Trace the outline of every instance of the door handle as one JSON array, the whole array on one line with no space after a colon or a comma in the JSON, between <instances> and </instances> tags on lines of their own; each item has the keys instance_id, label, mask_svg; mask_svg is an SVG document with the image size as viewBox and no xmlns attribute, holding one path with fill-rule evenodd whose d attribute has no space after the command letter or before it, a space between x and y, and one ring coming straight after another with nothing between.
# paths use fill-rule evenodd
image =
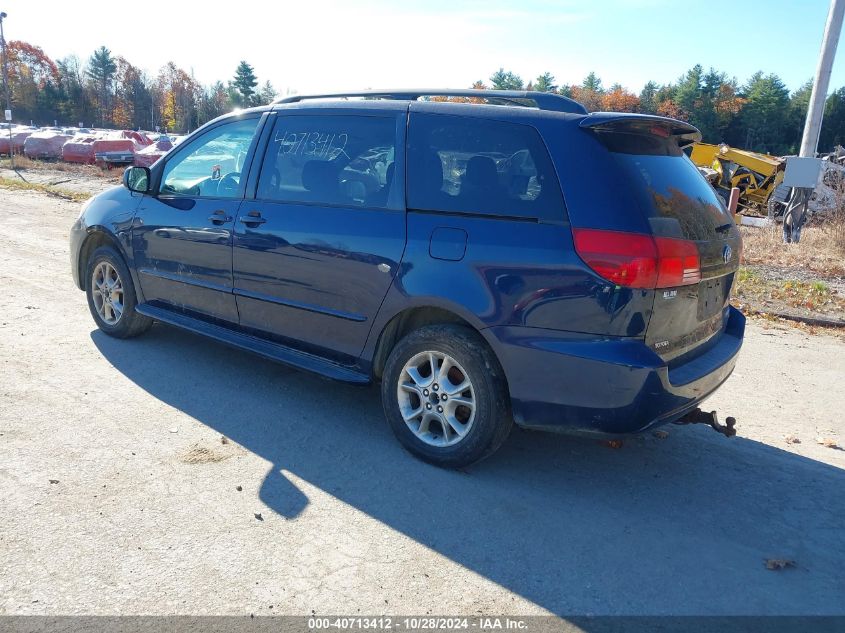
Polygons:
<instances>
[{"instance_id":1,"label":"door handle","mask_svg":"<svg viewBox=\"0 0 845 633\"><path fill-rule=\"evenodd\" d=\"M226 214L224 210L215 210L207 219L216 225L221 225L228 222L232 222L232 218Z\"/></svg>"},{"instance_id":2,"label":"door handle","mask_svg":"<svg viewBox=\"0 0 845 633\"><path fill-rule=\"evenodd\" d=\"M244 224L250 227L254 227L266 222L265 218L261 217L261 213L258 211L251 211L245 215L240 217L240 221Z\"/></svg>"}]
</instances>

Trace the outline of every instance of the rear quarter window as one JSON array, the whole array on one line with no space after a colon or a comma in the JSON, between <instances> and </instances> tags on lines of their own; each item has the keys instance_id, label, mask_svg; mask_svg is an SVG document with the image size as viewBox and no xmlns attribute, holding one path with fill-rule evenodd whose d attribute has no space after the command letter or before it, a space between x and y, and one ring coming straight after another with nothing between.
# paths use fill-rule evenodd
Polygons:
<instances>
[{"instance_id":1,"label":"rear quarter window","mask_svg":"<svg viewBox=\"0 0 845 633\"><path fill-rule=\"evenodd\" d=\"M565 220L565 211L559 183L547 150L537 130L530 126L499 121L446 115L412 114L408 142L408 207L412 209L549 220Z\"/></svg>"}]
</instances>

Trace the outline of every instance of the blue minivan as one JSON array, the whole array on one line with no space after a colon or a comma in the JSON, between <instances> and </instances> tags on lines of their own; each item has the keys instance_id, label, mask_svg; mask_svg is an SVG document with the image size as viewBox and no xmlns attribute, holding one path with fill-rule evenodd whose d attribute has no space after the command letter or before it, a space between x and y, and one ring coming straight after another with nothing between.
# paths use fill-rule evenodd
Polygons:
<instances>
[{"instance_id":1,"label":"blue minivan","mask_svg":"<svg viewBox=\"0 0 845 633\"><path fill-rule=\"evenodd\" d=\"M682 150L701 135L686 122L648 115L586 112L580 104L558 95L523 91L402 91L288 97L271 105L225 115L205 125L151 167L127 168L123 184L88 201L70 233L72 273L100 330L119 339L139 335L159 320L333 379L363 384L379 381L385 416L400 442L418 457L441 466L462 467L494 452L513 426L613 437L687 419L732 373L744 334L744 317L728 302L741 251L741 238L729 212Z\"/></svg>"}]
</instances>

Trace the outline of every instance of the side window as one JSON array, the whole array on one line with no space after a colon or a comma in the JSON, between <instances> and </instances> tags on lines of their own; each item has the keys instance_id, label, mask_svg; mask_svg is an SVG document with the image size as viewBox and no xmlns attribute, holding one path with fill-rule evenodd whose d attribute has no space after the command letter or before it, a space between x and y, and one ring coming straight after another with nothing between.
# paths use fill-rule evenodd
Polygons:
<instances>
[{"instance_id":1,"label":"side window","mask_svg":"<svg viewBox=\"0 0 845 633\"><path fill-rule=\"evenodd\" d=\"M394 117L339 115L280 115L268 145L259 180L258 199L283 202L298 202L328 205L388 208L396 205L389 204L394 183L394 162L396 154L396 122Z\"/></svg>"},{"instance_id":2,"label":"side window","mask_svg":"<svg viewBox=\"0 0 845 633\"><path fill-rule=\"evenodd\" d=\"M248 118L229 122L212 129L193 141L178 154L166 163L162 177L160 193L168 195L178 195L194 197L210 197L235 198L241 195L241 173L251 143L254 138L259 118Z\"/></svg>"},{"instance_id":3,"label":"side window","mask_svg":"<svg viewBox=\"0 0 845 633\"><path fill-rule=\"evenodd\" d=\"M560 187L547 151L538 132L531 126L498 121L446 115L412 114L409 134L408 177L408 208L417 209L560 220L566 219Z\"/></svg>"}]
</instances>

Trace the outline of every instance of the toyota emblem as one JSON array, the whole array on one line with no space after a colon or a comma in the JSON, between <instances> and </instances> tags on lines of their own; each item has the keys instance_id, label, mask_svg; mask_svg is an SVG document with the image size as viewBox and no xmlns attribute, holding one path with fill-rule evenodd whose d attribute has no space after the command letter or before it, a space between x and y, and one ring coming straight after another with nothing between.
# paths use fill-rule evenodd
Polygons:
<instances>
[{"instance_id":1,"label":"toyota emblem","mask_svg":"<svg viewBox=\"0 0 845 633\"><path fill-rule=\"evenodd\" d=\"M723 260L725 264L729 263L730 260L732 255L732 250L730 246L731 245L725 245L723 251Z\"/></svg>"}]
</instances>

